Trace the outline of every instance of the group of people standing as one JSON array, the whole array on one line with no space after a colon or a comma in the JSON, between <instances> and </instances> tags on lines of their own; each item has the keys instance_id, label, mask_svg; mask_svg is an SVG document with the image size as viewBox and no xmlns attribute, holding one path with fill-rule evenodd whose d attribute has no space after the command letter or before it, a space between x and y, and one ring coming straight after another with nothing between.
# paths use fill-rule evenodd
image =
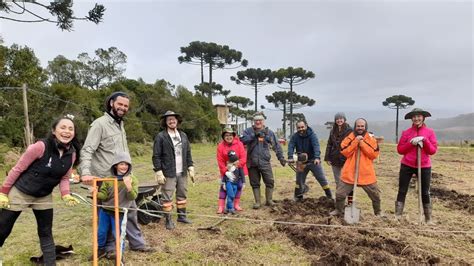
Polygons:
<instances>
[{"instance_id":1,"label":"group of people standing","mask_svg":"<svg viewBox=\"0 0 474 266\"><path fill-rule=\"evenodd\" d=\"M301 201L310 188L306 184L306 177L310 171L324 191L326 197L333 198L329 183L324 173L321 163L321 152L318 137L306 121L297 121L296 126L297 131L291 136L288 146L288 159L284 158L282 149L274 133L264 125L265 120L263 115L257 113L253 118L254 123L252 127L246 129L240 138L229 128L223 129L222 140L217 149L217 158L222 182L220 188L217 214L241 210L240 202L244 181L237 184L237 194L227 195L227 205L225 205L226 190L225 185L228 169L233 166L242 168L244 173L243 181L248 174L254 198L254 210L261 207L260 182L261 178L265 186L265 193L266 205L273 206L273 190L275 183L272 170L270 150L274 150L280 165L293 164L296 175L294 198L296 202ZM379 155L380 151L377 139L368 129L368 121L363 118L356 118L353 129L348 123L344 113L336 113L333 126L329 135L324 160L332 169L336 185L335 208L330 214L337 216L343 214L346 201L348 205L352 204L352 195L357 172L357 186L362 188L372 201L373 211L376 216L384 216L381 206L381 197L374 166L374 161ZM415 108L404 117L412 121L412 126L403 132L397 147L398 153L402 155L399 177L399 185L397 199L395 203L395 215L397 219L401 218L403 212L405 199L410 179L417 174L418 167L421 167L421 188L425 222L432 223L431 216L432 210L429 191L431 179L431 167L430 156L436 153L437 147L437 141L433 130L427 127L423 121L432 114L419 108ZM421 156L421 165L417 165L417 152L419 148ZM238 159L232 160L230 153L238 154Z\"/></svg>"},{"instance_id":2,"label":"group of people standing","mask_svg":"<svg viewBox=\"0 0 474 266\"><path fill-rule=\"evenodd\" d=\"M61 117L54 121L47 137L29 146L8 174L0 189L0 249L8 237L19 215L27 208L32 208L36 219L40 243L45 265L55 265L56 255L52 231L53 215L52 191L58 184L62 199L67 206L75 206L80 202L70 194L69 181L73 166L77 165L83 182L90 185L95 178L113 177L119 180L120 207L130 208L127 213L126 236L131 250L141 252L155 252L154 248L147 246L138 224L135 200L138 190L138 180L132 173L132 166L123 119L129 110L130 100L125 92L114 92L104 100L105 113L91 124L83 147L78 141L73 116ZM265 126L265 117L258 113L254 116L252 127L246 129L240 138L231 128L225 128L222 133L222 139L217 148L217 159L221 184L219 190L217 213L234 213L242 210L240 199L248 176L254 199L253 209L258 209L262 206L260 185L262 179L265 186L265 205L274 206L273 195L275 183L271 163L270 149L274 151L281 165L296 164L295 201L300 201L308 190L305 179L309 171L313 174L328 198L334 198L323 170L319 142L315 132L303 121L296 122L297 132L291 137L288 147L288 160L284 157L282 149L274 132ZM352 192L354 181L354 170L357 160L359 169L358 184L366 191L373 203L374 213L381 216L380 197L373 162L380 152L376 139L368 131L367 121L362 118L357 119L352 130L343 113L337 113L328 141L324 160L331 166L336 183L335 211L330 214L337 215L342 213L346 197ZM190 144L186 134L178 128L183 118L178 114L169 110L161 118L162 131L157 134L154 140L152 162L157 184L161 185L166 230L175 228L171 213L175 199L178 216L177 221L186 224L191 224L186 211L188 176L194 184L195 173ZM423 206L426 222L431 222L431 207L429 190L431 175L430 156L437 151L436 135L424 122L425 118L431 116L428 112L416 108L404 117L412 120L412 126L403 133L397 148L402 156L399 179L399 190L395 206L396 218L401 217L410 180L417 171L417 149L421 149L421 182ZM104 182L97 191L102 204L99 217L99 257L115 258L114 249L114 219L112 212L114 192L110 183ZM120 221L125 217L121 209ZM359 150L361 159L356 158Z\"/></svg>"}]
</instances>

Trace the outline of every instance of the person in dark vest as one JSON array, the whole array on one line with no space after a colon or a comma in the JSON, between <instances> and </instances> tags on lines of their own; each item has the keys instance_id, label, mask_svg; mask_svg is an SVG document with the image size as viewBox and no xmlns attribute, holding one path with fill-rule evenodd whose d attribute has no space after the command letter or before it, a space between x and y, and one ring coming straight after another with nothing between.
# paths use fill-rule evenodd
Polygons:
<instances>
[{"instance_id":1,"label":"person in dark vest","mask_svg":"<svg viewBox=\"0 0 474 266\"><path fill-rule=\"evenodd\" d=\"M56 254L52 231L53 215L53 202L52 191L59 184L61 197L67 206L74 206L80 202L70 195L69 178L72 172L72 167L78 162L80 146L76 136L76 130L72 117L68 116L55 120L47 137L30 145L20 158L16 164L9 172L1 187L0 194L0 245L1 248L10 234L15 223L21 212L27 208L32 208L36 218L38 235L45 265L55 265L56 259Z\"/></svg>"}]
</instances>

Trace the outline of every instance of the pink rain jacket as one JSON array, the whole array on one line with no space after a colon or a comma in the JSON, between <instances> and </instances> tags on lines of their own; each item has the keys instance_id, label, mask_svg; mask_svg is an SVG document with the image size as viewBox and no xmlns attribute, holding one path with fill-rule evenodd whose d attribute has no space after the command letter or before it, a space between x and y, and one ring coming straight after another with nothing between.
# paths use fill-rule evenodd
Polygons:
<instances>
[{"instance_id":1,"label":"pink rain jacket","mask_svg":"<svg viewBox=\"0 0 474 266\"><path fill-rule=\"evenodd\" d=\"M399 154L403 155L401 162L403 164L410 167L417 168L417 146L412 145L410 142L411 139L418 136L423 136L423 148L421 152L421 167L426 168L431 167L431 163L430 156L436 153L437 149L437 141L435 133L432 129L427 127L424 123L420 128L414 125L403 132L398 144L397 149Z\"/></svg>"}]
</instances>

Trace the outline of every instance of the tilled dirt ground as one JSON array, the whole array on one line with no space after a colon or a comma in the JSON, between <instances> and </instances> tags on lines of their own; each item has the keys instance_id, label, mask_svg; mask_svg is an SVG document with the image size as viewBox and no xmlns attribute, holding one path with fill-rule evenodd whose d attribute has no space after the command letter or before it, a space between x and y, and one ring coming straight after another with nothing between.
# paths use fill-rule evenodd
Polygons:
<instances>
[{"instance_id":1,"label":"tilled dirt ground","mask_svg":"<svg viewBox=\"0 0 474 266\"><path fill-rule=\"evenodd\" d=\"M446 263L468 264L467 262L450 258L446 260L439 256L418 248L401 239L396 239L386 234L373 230L350 227L338 228L326 228L315 226L275 224L277 230L284 233L295 243L305 248L312 256L312 265L320 265L335 264L340 265L367 264L371 265L378 264L421 264L429 264ZM286 221L332 225L342 225L342 219L328 217L328 213L333 209L333 203L325 197L317 199L309 198L297 203L291 200L283 200L273 209L273 213L280 217L279 221ZM375 226L385 227L388 223L381 219Z\"/></svg>"}]
</instances>

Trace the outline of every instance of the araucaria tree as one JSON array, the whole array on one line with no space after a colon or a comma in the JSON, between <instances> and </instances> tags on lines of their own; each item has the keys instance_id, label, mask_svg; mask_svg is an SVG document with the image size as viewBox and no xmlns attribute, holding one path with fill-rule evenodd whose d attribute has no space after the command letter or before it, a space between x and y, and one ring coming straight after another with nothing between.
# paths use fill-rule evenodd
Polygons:
<instances>
[{"instance_id":1,"label":"araucaria tree","mask_svg":"<svg viewBox=\"0 0 474 266\"><path fill-rule=\"evenodd\" d=\"M236 76L231 76L231 80L236 82L236 84L240 84L252 87L254 88L255 95L255 99L254 103L255 107L255 112L257 112L257 99L258 89L263 86L273 83L275 79L274 77L274 73L271 69L250 68L243 71L238 71Z\"/></svg>"},{"instance_id":2,"label":"araucaria tree","mask_svg":"<svg viewBox=\"0 0 474 266\"><path fill-rule=\"evenodd\" d=\"M72 0L49 1L51 2L46 5L35 0L25 1L27 0L19 1L12 0L14 1L0 1L0 19L3 19L17 22L30 23L45 22L54 23L62 30L71 31L73 27L73 21L78 20L83 20L92 22L96 24L101 23L105 10L105 6L97 4L89 11L87 16L79 17L74 16L72 8L73 4ZM51 15L43 14L38 10L38 7L43 9L44 13L49 12ZM56 18L49 18L50 15ZM4 16L3 14L7 14L9 16Z\"/></svg>"},{"instance_id":3,"label":"araucaria tree","mask_svg":"<svg viewBox=\"0 0 474 266\"><path fill-rule=\"evenodd\" d=\"M248 65L248 61L242 58L242 52L232 49L226 45L221 45L211 42L210 43L198 41L193 41L188 46L179 48L183 55L178 57L179 63L186 63L196 65L200 65L201 71L201 83L204 83L204 67L209 67L209 78L208 83L212 85L212 74L213 70L222 69L230 69L237 68L242 66L245 67Z\"/></svg>"},{"instance_id":4,"label":"araucaria tree","mask_svg":"<svg viewBox=\"0 0 474 266\"><path fill-rule=\"evenodd\" d=\"M396 109L396 123L395 142L398 143L398 127L399 113L399 109L405 109L410 106L412 106L415 102L412 98L404 95L394 95L390 97L389 97L384 101L382 102L383 106L386 106L391 109Z\"/></svg>"},{"instance_id":5,"label":"araucaria tree","mask_svg":"<svg viewBox=\"0 0 474 266\"><path fill-rule=\"evenodd\" d=\"M228 97L226 102L231 105L231 106L230 110L232 114L236 116L236 127L238 130L238 117L246 116L247 112L247 110L243 110L243 108L245 108L251 105L253 105L253 103L249 98L240 96L232 96Z\"/></svg>"},{"instance_id":6,"label":"araucaria tree","mask_svg":"<svg viewBox=\"0 0 474 266\"><path fill-rule=\"evenodd\" d=\"M307 71L300 67L298 68L289 67L287 68L282 68L275 72L275 76L279 84L286 83L290 87L285 87L293 93L293 86L300 85L315 77L315 74L311 71ZM292 134L294 129L293 128L293 119L291 118L293 115L293 103L291 97L289 100L289 105L290 111L289 115L290 119L290 134Z\"/></svg>"},{"instance_id":7,"label":"araucaria tree","mask_svg":"<svg viewBox=\"0 0 474 266\"><path fill-rule=\"evenodd\" d=\"M297 121L297 118L294 113L290 116L287 112L289 106L289 102L292 101L294 109L298 109L307 106L312 106L315 104L315 100L310 98L306 96L299 95L294 92L278 91L271 95L267 95L266 98L269 103L273 103L275 107L283 111L282 126L283 131L283 135L286 139L286 120L290 121L290 125L294 124L293 122Z\"/></svg>"}]
</instances>

